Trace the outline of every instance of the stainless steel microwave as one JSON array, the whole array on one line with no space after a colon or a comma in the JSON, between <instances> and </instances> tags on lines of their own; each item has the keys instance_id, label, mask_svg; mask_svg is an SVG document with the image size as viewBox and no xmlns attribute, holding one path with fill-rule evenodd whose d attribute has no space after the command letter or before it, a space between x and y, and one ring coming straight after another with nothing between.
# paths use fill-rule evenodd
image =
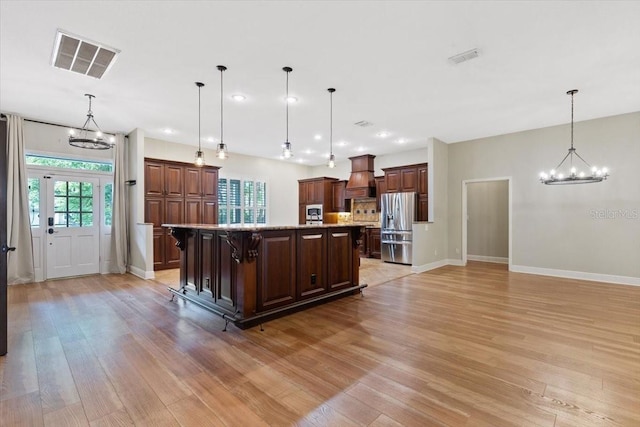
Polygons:
<instances>
[{"instance_id":1,"label":"stainless steel microwave","mask_svg":"<svg viewBox=\"0 0 640 427\"><path fill-rule=\"evenodd\" d=\"M306 205L306 220L309 221L322 221L323 219L323 206L320 204L314 204L310 205Z\"/></svg>"}]
</instances>

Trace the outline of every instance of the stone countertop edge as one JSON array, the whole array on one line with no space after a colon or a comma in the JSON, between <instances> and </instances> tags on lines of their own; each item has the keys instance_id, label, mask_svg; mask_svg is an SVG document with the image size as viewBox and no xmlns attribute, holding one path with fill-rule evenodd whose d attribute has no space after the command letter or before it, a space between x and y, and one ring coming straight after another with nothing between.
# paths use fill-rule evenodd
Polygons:
<instances>
[{"instance_id":1,"label":"stone countertop edge","mask_svg":"<svg viewBox=\"0 0 640 427\"><path fill-rule=\"evenodd\" d=\"M257 231L280 230L310 229L319 228L323 229L330 228L368 227L369 224L352 223L348 224L336 224L308 225L304 224L300 225L277 225L273 226L265 225L238 225L234 226L226 225L202 224L162 224L162 227L169 228L184 228L206 230L233 231Z\"/></svg>"}]
</instances>

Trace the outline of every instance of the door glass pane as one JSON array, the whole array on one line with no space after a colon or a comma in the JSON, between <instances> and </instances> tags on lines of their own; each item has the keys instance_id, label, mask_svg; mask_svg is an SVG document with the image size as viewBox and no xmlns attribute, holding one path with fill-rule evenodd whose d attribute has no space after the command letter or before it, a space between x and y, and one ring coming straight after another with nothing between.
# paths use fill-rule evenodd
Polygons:
<instances>
[{"instance_id":1,"label":"door glass pane","mask_svg":"<svg viewBox=\"0 0 640 427\"><path fill-rule=\"evenodd\" d=\"M108 226L112 226L112 221L113 199L113 184L105 184L104 205L104 225Z\"/></svg>"},{"instance_id":2,"label":"door glass pane","mask_svg":"<svg viewBox=\"0 0 640 427\"><path fill-rule=\"evenodd\" d=\"M93 226L93 184L88 182L64 181L56 181L54 184L54 226L61 227L89 227Z\"/></svg>"},{"instance_id":3,"label":"door glass pane","mask_svg":"<svg viewBox=\"0 0 640 427\"><path fill-rule=\"evenodd\" d=\"M54 199L54 212L66 212L67 210L67 198L65 197L59 196L55 196Z\"/></svg>"},{"instance_id":4,"label":"door glass pane","mask_svg":"<svg viewBox=\"0 0 640 427\"><path fill-rule=\"evenodd\" d=\"M31 226L36 226L36 227L40 225L40 178L29 178L28 181L29 205L30 218L30 222Z\"/></svg>"},{"instance_id":5,"label":"door glass pane","mask_svg":"<svg viewBox=\"0 0 640 427\"><path fill-rule=\"evenodd\" d=\"M93 186L91 183L83 182L79 184L81 185L82 196L92 196L93 194Z\"/></svg>"},{"instance_id":6,"label":"door glass pane","mask_svg":"<svg viewBox=\"0 0 640 427\"><path fill-rule=\"evenodd\" d=\"M81 226L84 227L88 227L93 225L93 214L91 213L82 213L81 216Z\"/></svg>"},{"instance_id":7,"label":"door glass pane","mask_svg":"<svg viewBox=\"0 0 640 427\"><path fill-rule=\"evenodd\" d=\"M80 183L78 182L68 182L68 195L80 196Z\"/></svg>"},{"instance_id":8,"label":"door glass pane","mask_svg":"<svg viewBox=\"0 0 640 427\"><path fill-rule=\"evenodd\" d=\"M64 181L56 181L54 185L54 195L63 195L63 196L67 194L67 183Z\"/></svg>"},{"instance_id":9,"label":"door glass pane","mask_svg":"<svg viewBox=\"0 0 640 427\"><path fill-rule=\"evenodd\" d=\"M93 198L83 197L82 196L81 203L81 211L84 212L92 212L93 210Z\"/></svg>"},{"instance_id":10,"label":"door glass pane","mask_svg":"<svg viewBox=\"0 0 640 427\"><path fill-rule=\"evenodd\" d=\"M69 197L67 198L68 202L68 212L80 212L80 197Z\"/></svg>"},{"instance_id":11,"label":"door glass pane","mask_svg":"<svg viewBox=\"0 0 640 427\"><path fill-rule=\"evenodd\" d=\"M67 227L80 227L81 224L80 219L80 214L78 213L68 213L67 216Z\"/></svg>"}]
</instances>

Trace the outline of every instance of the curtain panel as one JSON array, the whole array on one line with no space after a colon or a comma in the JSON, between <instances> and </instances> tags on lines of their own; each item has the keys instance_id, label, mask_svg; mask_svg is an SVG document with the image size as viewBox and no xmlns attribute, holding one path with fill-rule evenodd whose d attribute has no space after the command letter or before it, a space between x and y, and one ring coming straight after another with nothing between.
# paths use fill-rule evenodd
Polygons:
<instances>
[{"instance_id":1,"label":"curtain panel","mask_svg":"<svg viewBox=\"0 0 640 427\"><path fill-rule=\"evenodd\" d=\"M7 120L8 133L7 138L7 232L8 246L16 247L15 251L9 252L8 256L7 275L8 284L14 284L29 283L35 281L35 276L32 237L29 212L28 189L28 177L26 171L24 132L24 121L20 116L8 115Z\"/></svg>"}]
</instances>

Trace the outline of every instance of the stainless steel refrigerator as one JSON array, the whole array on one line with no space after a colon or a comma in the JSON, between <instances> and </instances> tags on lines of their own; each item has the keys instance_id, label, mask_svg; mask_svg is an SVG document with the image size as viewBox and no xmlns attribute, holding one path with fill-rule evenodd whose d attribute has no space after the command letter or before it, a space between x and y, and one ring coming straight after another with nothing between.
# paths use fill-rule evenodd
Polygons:
<instances>
[{"instance_id":1,"label":"stainless steel refrigerator","mask_svg":"<svg viewBox=\"0 0 640 427\"><path fill-rule=\"evenodd\" d=\"M406 192L404 193L387 193L381 195L381 259L387 262L405 264L412 264L412 226L415 216L415 208L416 192Z\"/></svg>"}]
</instances>

